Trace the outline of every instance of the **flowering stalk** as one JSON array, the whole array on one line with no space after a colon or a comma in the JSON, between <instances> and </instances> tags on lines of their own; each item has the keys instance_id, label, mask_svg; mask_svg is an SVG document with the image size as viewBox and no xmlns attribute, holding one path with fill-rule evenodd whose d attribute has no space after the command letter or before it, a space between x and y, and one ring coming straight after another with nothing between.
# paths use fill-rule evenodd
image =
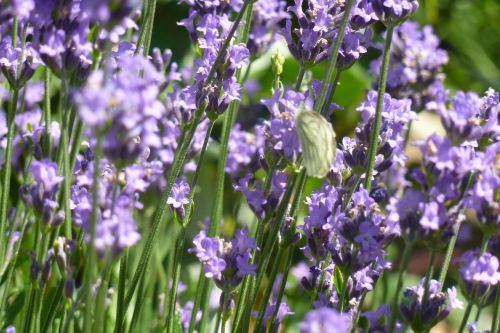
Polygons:
<instances>
[{"instance_id":1,"label":"flowering stalk","mask_svg":"<svg viewBox=\"0 0 500 333\"><path fill-rule=\"evenodd\" d=\"M337 37L333 45L333 50L326 67L325 73L323 77L323 81L320 92L316 101L314 110L316 113L320 113L324 106L327 98L327 93L332 84L334 80L333 74L337 64L338 55L340 47L341 46L345 36L345 31L350 18L350 14L355 2L357 2L353 0L346 0L345 7L343 17L338 32Z\"/></svg>"},{"instance_id":2,"label":"flowering stalk","mask_svg":"<svg viewBox=\"0 0 500 333\"><path fill-rule=\"evenodd\" d=\"M383 52L383 57L382 64L378 86L376 110L374 122L374 127L371 133L370 144L368 154L368 163L366 171L366 177L364 186L367 191L371 191L373 173L374 169L378 146L378 139L379 137L382 119L382 114L384 103L384 96L386 88L389 67L391 42L394 29L394 25L389 24L387 28L385 42Z\"/></svg>"},{"instance_id":3,"label":"flowering stalk","mask_svg":"<svg viewBox=\"0 0 500 333\"><path fill-rule=\"evenodd\" d=\"M167 206L166 202L169 196L175 181L179 176L181 171L194 135L203 115L205 108L198 108L195 112L193 119L189 127L187 134L180 147L176 152L173 163L168 176L167 185L163 193L155 214L154 220L140 258L138 266L131 281L125 300L125 312L131 300L140 278L147 267L160 222L163 220L167 210ZM210 72L204 82L203 86L210 84L216 72L217 68L223 60L223 56L229 46L242 18L245 9L252 0L246 0L241 11L235 21L221 48Z\"/></svg>"},{"instance_id":4,"label":"flowering stalk","mask_svg":"<svg viewBox=\"0 0 500 333\"><path fill-rule=\"evenodd\" d=\"M174 330L175 306L177 298L177 291L180 278L181 267L184 250L186 228L192 221L192 214L195 190L203 162L205 153L207 148L211 132L214 125L214 121L210 121L204 140L203 146L201 150L201 153L193 179L190 185L191 192L189 199L190 203L188 205L185 213L186 215L184 219L181 223L181 230L177 238L173 258L172 287L170 289L170 296L166 304L168 304L167 325L167 331L170 332Z\"/></svg>"},{"instance_id":5,"label":"flowering stalk","mask_svg":"<svg viewBox=\"0 0 500 333\"><path fill-rule=\"evenodd\" d=\"M229 139L231 130L235 122L240 103L237 99L231 102L224 116L221 137L219 155L216 174L216 180L214 198L210 219L211 220L210 227L208 231L208 237L212 237L218 234L219 225L222 218L224 194L225 171L229 146ZM246 0L243 5L238 16L233 24L232 28L221 50L216 59L216 63L222 61L222 56L229 45L230 39L234 34L244 13L245 15L245 24L242 29L237 38L237 42L243 43L247 43L249 33L251 25L253 9L253 0ZM196 321L196 313L202 304L202 316L206 315L207 304L206 295L208 295L209 288L208 281L201 270L200 272L196 294L191 314L191 318L189 326L189 332L193 332ZM216 66L214 65L209 74L207 81L212 79L215 74ZM240 68L236 73L236 78L239 83L242 80ZM200 325L204 324L203 317Z\"/></svg>"}]
</instances>

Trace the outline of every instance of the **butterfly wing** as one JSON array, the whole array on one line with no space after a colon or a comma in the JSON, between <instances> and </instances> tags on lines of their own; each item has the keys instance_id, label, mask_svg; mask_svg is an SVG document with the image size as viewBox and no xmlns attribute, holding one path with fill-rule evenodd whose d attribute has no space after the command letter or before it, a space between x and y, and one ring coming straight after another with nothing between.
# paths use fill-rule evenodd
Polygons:
<instances>
[{"instance_id":1,"label":"butterfly wing","mask_svg":"<svg viewBox=\"0 0 500 333\"><path fill-rule=\"evenodd\" d=\"M296 115L296 124L302 149L303 157L303 162L306 169L306 174L311 177L324 178L329 171L334 161L336 150L335 133L330 123L323 117L316 113L302 110Z\"/></svg>"}]
</instances>

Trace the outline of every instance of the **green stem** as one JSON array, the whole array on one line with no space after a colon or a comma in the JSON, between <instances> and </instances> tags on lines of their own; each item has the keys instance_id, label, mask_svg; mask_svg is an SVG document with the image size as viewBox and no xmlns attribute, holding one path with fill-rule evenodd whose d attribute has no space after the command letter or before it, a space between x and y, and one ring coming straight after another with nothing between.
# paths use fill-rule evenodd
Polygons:
<instances>
[{"instance_id":1,"label":"green stem","mask_svg":"<svg viewBox=\"0 0 500 333\"><path fill-rule=\"evenodd\" d=\"M106 331L105 323L106 309L105 310L106 305L106 301L108 290L110 276L111 270L107 264L102 273L101 279L97 294L96 301L95 315L95 319L93 327L93 332L98 332L98 333Z\"/></svg>"},{"instance_id":2,"label":"green stem","mask_svg":"<svg viewBox=\"0 0 500 333\"><path fill-rule=\"evenodd\" d=\"M70 193L71 179L70 164L68 152L69 142L69 125L65 114L69 114L69 110L65 110L67 105L66 101L67 91L66 82L63 78L62 83L60 113L63 120L62 125L61 140L62 162L62 175L64 176L62 190L62 196L63 208L65 213L64 224L65 235L67 239L71 239L71 218L70 199L71 191Z\"/></svg>"},{"instance_id":3,"label":"green stem","mask_svg":"<svg viewBox=\"0 0 500 333\"><path fill-rule=\"evenodd\" d=\"M437 252L437 246L436 241L432 248L425 279L424 283L424 287L423 306L425 306L428 300L429 292L429 287L430 281L432 278L434 271L434 265L435 259Z\"/></svg>"},{"instance_id":4,"label":"green stem","mask_svg":"<svg viewBox=\"0 0 500 333\"><path fill-rule=\"evenodd\" d=\"M41 326L42 329L41 332L49 332L49 330L56 315L62 296L64 288L64 282L62 279L58 284L58 285L51 302L50 301L50 306L47 312L47 316L43 322Z\"/></svg>"},{"instance_id":5,"label":"green stem","mask_svg":"<svg viewBox=\"0 0 500 333\"><path fill-rule=\"evenodd\" d=\"M125 315L124 306L124 302L126 286L127 269L128 263L128 249L125 249L124 253L120 261L119 280L118 285L117 306L114 333L120 333L124 331L124 321Z\"/></svg>"},{"instance_id":6,"label":"green stem","mask_svg":"<svg viewBox=\"0 0 500 333\"><path fill-rule=\"evenodd\" d=\"M287 258L283 272L283 276L280 285L276 298L276 303L275 309L272 315L269 320L270 328L271 332L277 323L277 316L279 309L284 293L287 281L287 279L292 262L293 256L293 251L294 247L292 246L291 245L288 251Z\"/></svg>"},{"instance_id":7,"label":"green stem","mask_svg":"<svg viewBox=\"0 0 500 333\"><path fill-rule=\"evenodd\" d=\"M305 67L301 65L299 71L299 72L296 79L296 83L294 89L298 92L302 84L306 70L306 68Z\"/></svg>"},{"instance_id":8,"label":"green stem","mask_svg":"<svg viewBox=\"0 0 500 333\"><path fill-rule=\"evenodd\" d=\"M403 284L403 279L411 254L413 246L413 242L410 240L406 240L402 260L399 270L398 278L395 293L393 297L392 312L389 329L389 333L394 332L396 320L398 316L399 299L399 295L401 291Z\"/></svg>"},{"instance_id":9,"label":"green stem","mask_svg":"<svg viewBox=\"0 0 500 333\"><path fill-rule=\"evenodd\" d=\"M354 319L353 322L350 333L355 333L356 331L356 327L358 323L362 310L364 302L366 298L367 292L367 290L364 290L360 298L360 301L358 302L356 314Z\"/></svg>"},{"instance_id":10,"label":"green stem","mask_svg":"<svg viewBox=\"0 0 500 333\"><path fill-rule=\"evenodd\" d=\"M347 0L345 5L343 17L333 47L332 53L326 66L325 73L323 77L323 83L315 105L314 111L317 113L320 113L326 101L327 93L329 88L334 80L333 75L335 68L336 68L339 50L345 36L345 31L350 18L351 11L355 2L357 2L353 0Z\"/></svg>"},{"instance_id":11,"label":"green stem","mask_svg":"<svg viewBox=\"0 0 500 333\"><path fill-rule=\"evenodd\" d=\"M84 320L83 333L90 333L92 330L92 311L93 299L92 286L95 273L95 266L97 262L97 256L95 247L96 229L98 214L99 179L100 175L100 161L102 153L102 137L98 136L94 154L94 164L92 190L92 208L90 226L90 241L87 246L87 255L84 276L84 283L85 305Z\"/></svg>"},{"instance_id":12,"label":"green stem","mask_svg":"<svg viewBox=\"0 0 500 333\"><path fill-rule=\"evenodd\" d=\"M306 178L304 170L302 170L299 175L294 175L289 187L281 200L277 213L264 245L261 249L262 256L258 259L260 259L257 264L257 271L255 279L255 283L253 287L250 291L250 295L249 304L255 304L257 297L259 288L262 282L273 252L273 247L278 246L278 235L279 231L288 211L288 205L294 193L298 196L298 189L302 188ZM243 327L237 327L237 332L240 329L244 331L247 329L247 325L249 321L251 306L247 306L247 310L241 321L237 324Z\"/></svg>"},{"instance_id":13,"label":"green stem","mask_svg":"<svg viewBox=\"0 0 500 333\"><path fill-rule=\"evenodd\" d=\"M467 306L461 323L458 332L461 333L462 333L466 325L472 309L473 305L474 305L473 302L469 302Z\"/></svg>"},{"instance_id":14,"label":"green stem","mask_svg":"<svg viewBox=\"0 0 500 333\"><path fill-rule=\"evenodd\" d=\"M48 67L46 66L44 76L44 103L43 114L45 126L43 140L43 149L44 155L50 158L51 150L51 141L50 130L51 118L50 87L50 83L51 73Z\"/></svg>"},{"instance_id":15,"label":"green stem","mask_svg":"<svg viewBox=\"0 0 500 333\"><path fill-rule=\"evenodd\" d=\"M2 268L5 260L6 242L5 243L8 206L8 200L10 193L10 186L12 167L12 160L13 144L16 128L14 119L15 119L16 110L19 96L19 91L17 88L13 88L12 96L7 121L8 125L7 144L5 152L5 158L3 166L3 173L2 190L0 206L0 268Z\"/></svg>"},{"instance_id":16,"label":"green stem","mask_svg":"<svg viewBox=\"0 0 500 333\"><path fill-rule=\"evenodd\" d=\"M457 240L461 222L459 220L453 227L453 231L454 233L449 242L447 248L444 261L442 267L439 278L439 283L440 281L441 289L443 287L451 261L453 254L455 245Z\"/></svg>"},{"instance_id":17,"label":"green stem","mask_svg":"<svg viewBox=\"0 0 500 333\"><path fill-rule=\"evenodd\" d=\"M393 25L389 25L387 29L383 53L383 57L381 71L378 86L376 110L374 122L374 127L371 134L368 156L368 162L365 183L365 189L370 192L372 184L372 179L378 147L378 137L379 137L382 120L382 113L384 105L384 96L386 88L390 59L390 51L394 27Z\"/></svg>"},{"instance_id":18,"label":"green stem","mask_svg":"<svg viewBox=\"0 0 500 333\"><path fill-rule=\"evenodd\" d=\"M330 89L329 88L329 93L325 103L322 108L321 111L321 115L325 116L328 113L330 105L332 104L333 100L340 78L340 76L342 72L342 70L337 70L336 74Z\"/></svg>"},{"instance_id":19,"label":"green stem","mask_svg":"<svg viewBox=\"0 0 500 333\"><path fill-rule=\"evenodd\" d=\"M491 329L491 332L498 332L499 325L500 319L500 286L497 285L496 289L496 294L494 306L493 311L493 317Z\"/></svg>"},{"instance_id":20,"label":"green stem","mask_svg":"<svg viewBox=\"0 0 500 333\"><path fill-rule=\"evenodd\" d=\"M269 279L268 284L264 293L264 295L261 301L260 307L255 327L255 329L257 332L262 330L264 314L269 302L271 299L271 294L273 289L273 285L279 271L280 264L286 251L285 246L280 246L278 252L276 260L273 266ZM280 306L277 303L276 306Z\"/></svg>"},{"instance_id":21,"label":"green stem","mask_svg":"<svg viewBox=\"0 0 500 333\"><path fill-rule=\"evenodd\" d=\"M75 166L77 157L80 150L80 146L82 138L84 126L83 122L79 119L76 119L76 128L74 132L74 136L72 136L72 146L70 154L70 158L69 160L70 162L69 169L72 173L75 169Z\"/></svg>"}]
</instances>

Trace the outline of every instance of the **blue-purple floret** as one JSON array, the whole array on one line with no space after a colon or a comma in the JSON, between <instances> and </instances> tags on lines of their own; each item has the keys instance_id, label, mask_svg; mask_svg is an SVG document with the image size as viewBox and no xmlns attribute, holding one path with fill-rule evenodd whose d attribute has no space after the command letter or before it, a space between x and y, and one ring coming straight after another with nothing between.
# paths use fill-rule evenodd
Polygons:
<instances>
[{"instance_id":1,"label":"blue-purple floret","mask_svg":"<svg viewBox=\"0 0 500 333\"><path fill-rule=\"evenodd\" d=\"M217 237L207 237L206 231L202 230L193 240L194 247L188 251L196 254L202 265L205 272L205 276L214 280L218 287L225 291L231 291L237 287L242 281L245 276L255 275L256 271L256 266L251 263L252 251L257 249L255 240L249 236L249 232L247 227L236 231L233 240L229 242Z\"/></svg>"}]
</instances>

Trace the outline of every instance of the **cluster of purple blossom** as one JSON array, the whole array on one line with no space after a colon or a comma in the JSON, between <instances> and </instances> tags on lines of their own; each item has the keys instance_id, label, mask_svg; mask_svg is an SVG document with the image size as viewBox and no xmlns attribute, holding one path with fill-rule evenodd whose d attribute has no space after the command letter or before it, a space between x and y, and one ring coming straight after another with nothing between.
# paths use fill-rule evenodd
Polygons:
<instances>
[{"instance_id":1,"label":"cluster of purple blossom","mask_svg":"<svg viewBox=\"0 0 500 333\"><path fill-rule=\"evenodd\" d=\"M115 330L209 331L207 322L214 317L214 331L225 330L229 320L235 332L276 332L294 322L301 332L400 332L407 328L425 333L449 316L452 310L466 308L460 328L479 333L478 323L468 320L473 306L478 307L476 319L487 305L493 304L492 333L500 326L500 93L490 88L482 97L473 92L450 93L444 86L443 68L449 57L430 27L405 20L419 8L417 0L296 0L289 8L283 0L181 0L189 9L188 17L180 21L198 52L192 64L179 68L170 50L149 49L156 1L128 0L7 0L0 3L0 142L2 175L0 193L0 321L9 333L20 327L26 332L77 329L85 332ZM329 119L342 107L333 102L340 74L353 66L375 44L373 24L386 26L382 56L371 63L370 69L377 82L356 109L361 118L353 136L343 136L336 148L336 158L322 184L307 182L296 116L301 112L316 112ZM260 102L269 115L255 127L235 121L245 82L252 62L265 55L276 40L285 43L301 70L293 88L281 82L283 58L273 56L274 87ZM197 203L198 181L214 123L223 117L214 203L208 224L190 240ZM481 231L482 247L469 249L458 258L459 288L467 304L460 301L455 285L442 292L460 226L473 220ZM389 248L397 248L402 240L405 248L399 267L397 287L390 301L375 302L376 309L368 307L364 300L395 267ZM418 244L430 249L429 269L417 286L401 289L411 250ZM225 193L239 192L252 213L229 218L224 233L238 224L229 242L220 233ZM435 113L445 130L416 143L410 141L410 125L419 126L417 112ZM199 279L186 287L195 298L185 299L180 279L193 280L185 271L188 252L201 263ZM333 66L336 76L305 80L304 73L323 62ZM434 279L435 255L444 250L446 244L447 260L438 279ZM406 146L415 145L421 153L421 162L409 164ZM221 291L215 302L216 316L209 306L212 283ZM295 309L291 287L310 302ZM224 190L225 177L232 182L232 190ZM155 316L147 328L135 326ZM305 271L293 268L298 256ZM24 307L12 316L13 307L20 302ZM314 188L303 198L306 183ZM160 236L165 245L157 248L155 241ZM126 313L129 307L135 310L131 321ZM288 275L296 275L297 284L290 283ZM144 316L145 307L156 308ZM29 274L30 283L19 283ZM185 251L185 239L192 245Z\"/></svg>"}]
</instances>

